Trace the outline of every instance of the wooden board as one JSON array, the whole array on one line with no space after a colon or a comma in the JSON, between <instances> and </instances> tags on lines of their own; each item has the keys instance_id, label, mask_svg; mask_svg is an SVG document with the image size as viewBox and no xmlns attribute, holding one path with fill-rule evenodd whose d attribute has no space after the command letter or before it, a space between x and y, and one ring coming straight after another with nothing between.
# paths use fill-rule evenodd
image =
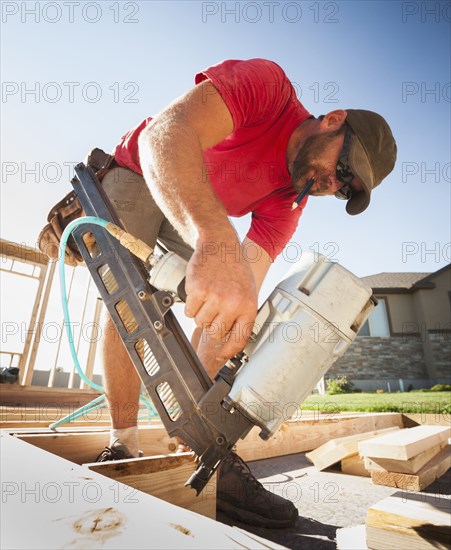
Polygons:
<instances>
[{"instance_id":1,"label":"wooden board","mask_svg":"<svg viewBox=\"0 0 451 550\"><path fill-rule=\"evenodd\" d=\"M82 549L103 548L113 550L131 549L138 550L182 549L191 550L216 548L221 549L283 549L284 547L242 530L225 525L174 505L107 478L89 469L70 462L2 432L1 437L1 463L3 498L2 511L0 515L0 547L10 550L31 550L49 548L77 548Z\"/></svg>"},{"instance_id":2,"label":"wooden board","mask_svg":"<svg viewBox=\"0 0 451 550\"><path fill-rule=\"evenodd\" d=\"M415 474L407 474L392 472L388 472L384 470L371 470L371 479L376 484L399 488L410 491L420 491L427 487L448 471L451 466L451 446L446 446L443 450L424 466Z\"/></svg>"},{"instance_id":3,"label":"wooden board","mask_svg":"<svg viewBox=\"0 0 451 550\"><path fill-rule=\"evenodd\" d=\"M44 421L22 420L10 420L12 421L0 422L0 428L10 432L16 429L20 429L24 428L30 430L37 428L47 429L52 422ZM101 427L107 430L111 424L110 420L92 422L79 420L66 424L72 427L84 427L88 426L95 427Z\"/></svg>"},{"instance_id":4,"label":"wooden board","mask_svg":"<svg viewBox=\"0 0 451 550\"><path fill-rule=\"evenodd\" d=\"M15 428L47 428L52 424L76 411L76 407L68 408L56 407L54 403L49 406L42 405L41 407L5 406L0 406L0 428L9 430ZM109 412L106 408L102 408L86 412L75 420L61 425L63 428L89 426L94 427L98 426L108 428L111 426L111 418ZM147 410L141 406L139 414L142 418L138 421L148 426L149 420L146 414ZM162 425L159 419L152 419L152 424Z\"/></svg>"},{"instance_id":5,"label":"wooden board","mask_svg":"<svg viewBox=\"0 0 451 550\"><path fill-rule=\"evenodd\" d=\"M76 409L91 402L95 398L100 396L100 393L90 388L86 389L51 388L39 386L22 386L18 384L2 384L0 388L0 405L17 406L26 405L32 407L37 407L41 406L50 407L68 407Z\"/></svg>"},{"instance_id":6,"label":"wooden board","mask_svg":"<svg viewBox=\"0 0 451 550\"><path fill-rule=\"evenodd\" d=\"M435 413L402 413L404 427L409 428L413 427L417 425L433 425L450 426L450 416L445 410ZM418 409L422 410L421 403L418 403Z\"/></svg>"},{"instance_id":7,"label":"wooden board","mask_svg":"<svg viewBox=\"0 0 451 550\"><path fill-rule=\"evenodd\" d=\"M183 485L197 468L194 453L181 453L176 454L110 462L85 464L84 466L91 470L156 497L214 519L216 518L216 479L214 475L210 481L198 497L194 490Z\"/></svg>"},{"instance_id":8,"label":"wooden board","mask_svg":"<svg viewBox=\"0 0 451 550\"><path fill-rule=\"evenodd\" d=\"M349 436L333 439L322 445L313 451L306 454L306 458L315 465L318 470L322 470L338 462L344 458L358 452L358 446L359 442L375 437L382 434L396 432L400 431L398 427L391 427L384 429L371 431Z\"/></svg>"},{"instance_id":9,"label":"wooden board","mask_svg":"<svg viewBox=\"0 0 451 550\"><path fill-rule=\"evenodd\" d=\"M407 460L413 457L431 447L447 441L450 436L450 428L442 426L430 426L424 425L406 429L396 434L389 434L370 440L359 443L359 455L375 458L388 458L400 460Z\"/></svg>"},{"instance_id":10,"label":"wooden board","mask_svg":"<svg viewBox=\"0 0 451 550\"><path fill-rule=\"evenodd\" d=\"M259 436L260 429L254 427L246 438L237 442L237 453L246 461L256 460L309 451L313 450L334 438L345 437L390 427L403 427L401 413L378 413L354 415L338 414L331 414L327 417L318 417L311 419L285 422L276 434L267 441L263 441Z\"/></svg>"},{"instance_id":11,"label":"wooden board","mask_svg":"<svg viewBox=\"0 0 451 550\"><path fill-rule=\"evenodd\" d=\"M79 464L95 462L96 458L105 446L109 445L110 437L109 431L70 431L52 432L48 430L44 433L25 433L18 430L11 432L16 434L23 440L38 447ZM146 456L152 456L163 455L175 452L177 448L177 440L168 436L166 430L160 426L139 427L139 438L140 448Z\"/></svg>"},{"instance_id":12,"label":"wooden board","mask_svg":"<svg viewBox=\"0 0 451 550\"><path fill-rule=\"evenodd\" d=\"M237 453L246 461L256 460L309 451L333 438L396 426L402 427L401 413L376 413L370 414L343 416L339 415L335 418L316 418L284 423L278 432L267 441L263 441L259 436L260 429L254 427L246 438L237 442ZM94 462L98 455L109 442L109 432L102 430L64 427L56 433L49 430L14 430L10 433L15 433L25 441L79 464ZM165 455L176 451L177 440L168 436L162 425L139 426L139 445L145 456Z\"/></svg>"},{"instance_id":13,"label":"wooden board","mask_svg":"<svg viewBox=\"0 0 451 550\"><path fill-rule=\"evenodd\" d=\"M341 460L341 469L343 473L350 475L355 475L365 477L370 477L370 473L365 466L364 459L359 456L358 453L352 455Z\"/></svg>"},{"instance_id":14,"label":"wooden board","mask_svg":"<svg viewBox=\"0 0 451 550\"><path fill-rule=\"evenodd\" d=\"M364 467L369 470L383 470L392 472L412 474L416 473L445 447L447 443L443 442L423 451L417 455L407 460L402 460L364 457Z\"/></svg>"},{"instance_id":15,"label":"wooden board","mask_svg":"<svg viewBox=\"0 0 451 550\"><path fill-rule=\"evenodd\" d=\"M450 549L451 533L450 520L451 502L449 498L430 495L403 492L399 491L370 507L367 514L366 521L367 545L370 550L398 550L402 549L417 550L433 549L437 550Z\"/></svg>"}]
</instances>

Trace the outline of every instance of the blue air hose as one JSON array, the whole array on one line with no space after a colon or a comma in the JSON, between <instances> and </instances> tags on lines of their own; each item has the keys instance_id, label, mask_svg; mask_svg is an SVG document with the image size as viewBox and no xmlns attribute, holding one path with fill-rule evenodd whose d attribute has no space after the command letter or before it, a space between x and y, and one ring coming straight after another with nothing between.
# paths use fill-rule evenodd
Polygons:
<instances>
[{"instance_id":1,"label":"blue air hose","mask_svg":"<svg viewBox=\"0 0 451 550\"><path fill-rule=\"evenodd\" d=\"M74 343L74 339L70 321L66 288L65 267L64 259L67 242L73 230L83 224L91 224L100 226L104 228L110 223L100 218L92 216L88 216L71 221L65 229L62 235L59 246L60 252L60 258L59 273L61 297L64 319L66 326L66 332L73 361L80 378L88 385L97 391L104 392L104 388L92 381L86 376L81 367L78 358ZM149 400L140 395L140 400L144 403L148 410L149 418L158 416L157 412Z\"/></svg>"},{"instance_id":2,"label":"blue air hose","mask_svg":"<svg viewBox=\"0 0 451 550\"><path fill-rule=\"evenodd\" d=\"M66 326L66 332L69 343L72 358L78 373L84 382L96 390L103 392L105 389L89 379L85 374L81 368L75 348L73 334L70 322L66 289L65 268L65 253L67 242L73 230L82 224L88 223L104 227L109 223L105 220L91 216L77 219L70 222L63 232L60 242L60 258L59 273L61 297L64 318Z\"/></svg>"}]
</instances>

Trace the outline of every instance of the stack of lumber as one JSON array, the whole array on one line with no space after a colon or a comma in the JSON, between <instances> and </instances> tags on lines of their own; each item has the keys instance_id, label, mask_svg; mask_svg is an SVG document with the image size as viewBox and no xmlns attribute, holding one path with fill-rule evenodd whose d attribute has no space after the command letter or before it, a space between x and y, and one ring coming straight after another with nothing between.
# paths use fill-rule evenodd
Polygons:
<instances>
[{"instance_id":1,"label":"stack of lumber","mask_svg":"<svg viewBox=\"0 0 451 550\"><path fill-rule=\"evenodd\" d=\"M375 430L358 434L332 439L314 450L305 455L308 460L313 463L318 470L322 470L331 466L348 457L358 456L358 446L360 442L385 434L400 431L399 427L396 426L379 430Z\"/></svg>"},{"instance_id":2,"label":"stack of lumber","mask_svg":"<svg viewBox=\"0 0 451 550\"><path fill-rule=\"evenodd\" d=\"M417 426L413 428L401 429L395 427L333 439L314 450L306 454L306 458L312 462L318 470L323 470L341 461L341 468L344 473L370 477L374 483L414 491L421 491L443 475L451 466L451 453L448 441L450 433L449 427L443 426Z\"/></svg>"},{"instance_id":3,"label":"stack of lumber","mask_svg":"<svg viewBox=\"0 0 451 550\"><path fill-rule=\"evenodd\" d=\"M451 466L451 454L448 442L450 431L448 427L426 425L401 430L396 433L389 433L376 438L359 442L358 446L359 454L364 460L364 466L370 472L371 478L374 483L412 491L421 491L443 475Z\"/></svg>"},{"instance_id":4,"label":"stack of lumber","mask_svg":"<svg viewBox=\"0 0 451 550\"><path fill-rule=\"evenodd\" d=\"M371 550L392 550L407 549L411 550L440 549L451 549L451 527L450 523L451 501L448 497L399 491L372 506L368 511L366 519L366 545Z\"/></svg>"}]
</instances>

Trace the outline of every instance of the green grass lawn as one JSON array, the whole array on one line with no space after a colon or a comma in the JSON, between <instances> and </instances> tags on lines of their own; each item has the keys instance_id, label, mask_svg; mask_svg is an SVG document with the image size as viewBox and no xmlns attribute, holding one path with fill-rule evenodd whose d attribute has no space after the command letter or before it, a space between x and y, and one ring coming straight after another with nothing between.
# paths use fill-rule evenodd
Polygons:
<instances>
[{"instance_id":1,"label":"green grass lawn","mask_svg":"<svg viewBox=\"0 0 451 550\"><path fill-rule=\"evenodd\" d=\"M423 413L442 414L451 416L451 392L446 391L442 392L418 392L374 393L352 393L348 394L324 395L315 394L308 397L301 406L301 409L306 410L323 411L331 413L343 411L386 412L417 413Z\"/></svg>"}]
</instances>

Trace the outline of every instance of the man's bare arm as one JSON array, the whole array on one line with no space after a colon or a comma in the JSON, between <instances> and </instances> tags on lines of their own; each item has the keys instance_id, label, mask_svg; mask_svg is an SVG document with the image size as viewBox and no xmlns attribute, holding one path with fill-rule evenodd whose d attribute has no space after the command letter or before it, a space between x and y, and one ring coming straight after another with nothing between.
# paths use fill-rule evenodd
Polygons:
<instances>
[{"instance_id":1,"label":"man's bare arm","mask_svg":"<svg viewBox=\"0 0 451 550\"><path fill-rule=\"evenodd\" d=\"M202 156L202 151L220 142L233 131L233 122L230 112L219 94L210 82L206 80L172 103L152 121L140 135L139 144L140 163L145 177L154 196L174 226L188 243L195 248L197 241L205 235L210 236L214 227L227 238L237 238L227 218L226 211L215 195L208 178Z\"/></svg>"},{"instance_id":2,"label":"man's bare arm","mask_svg":"<svg viewBox=\"0 0 451 550\"><path fill-rule=\"evenodd\" d=\"M243 254L245 259L248 263L254 276L257 290L257 293L259 293L264 280L270 267L271 267L273 261L270 255L259 245L247 237L243 241Z\"/></svg>"},{"instance_id":3,"label":"man's bare arm","mask_svg":"<svg viewBox=\"0 0 451 550\"><path fill-rule=\"evenodd\" d=\"M140 161L144 176L157 203L168 219L187 242L193 246L194 253L188 265L186 281L187 298L185 311L188 317L194 317L197 326L205 327L214 322L221 329L215 336L218 342L224 342L227 334L237 326L244 326L254 321L257 309L257 290L251 267L241 254L223 254L227 250L240 249L240 244L235 231L228 219L226 210L216 196L209 180L201 152L220 142L233 131L233 122L230 112L219 94L210 82L206 81L175 101L154 119L142 133L139 142ZM245 347L244 335L238 342L232 339L221 348L225 360Z\"/></svg>"}]
</instances>

